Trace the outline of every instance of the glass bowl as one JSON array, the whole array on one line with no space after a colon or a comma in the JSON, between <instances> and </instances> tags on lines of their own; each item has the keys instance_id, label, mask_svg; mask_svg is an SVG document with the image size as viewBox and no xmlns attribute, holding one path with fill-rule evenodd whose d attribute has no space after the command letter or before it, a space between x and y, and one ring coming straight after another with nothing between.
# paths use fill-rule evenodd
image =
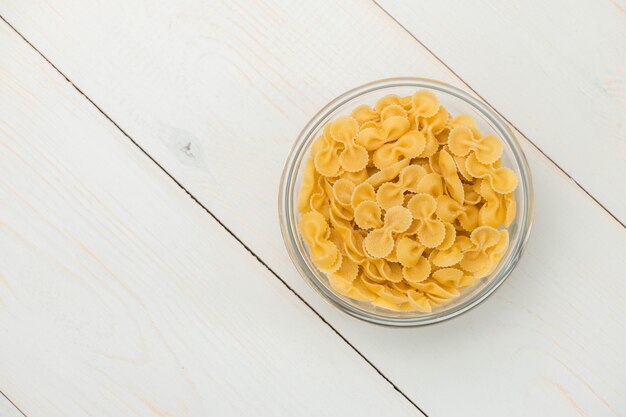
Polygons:
<instances>
[{"instance_id":1,"label":"glass bowl","mask_svg":"<svg viewBox=\"0 0 626 417\"><path fill-rule=\"evenodd\" d=\"M300 133L287 159L281 179L279 194L279 211L281 230L289 255L303 278L326 300L347 314L372 323L393 326L415 326L436 323L460 315L483 301L499 287L510 274L519 261L529 236L532 222L533 192L530 172L526 159L518 142L507 124L489 107L466 92L439 81L419 78L390 78L369 83L346 92L329 103L313 117ZM421 89L431 91L437 96L441 103L453 116L463 113L474 117L482 134L495 134L503 140L503 165L513 169L519 178L518 186L515 192L517 203L517 215L509 228L510 244L496 269L473 286L463 290L460 296L441 306L435 308L429 313L392 311L348 298L333 291L326 276L315 267L311 260L306 246L298 231L297 199L303 176L303 170L313 142L321 133L326 123L342 115L349 115L353 109L362 104L373 106L381 98L390 94L408 96Z\"/></svg>"}]
</instances>

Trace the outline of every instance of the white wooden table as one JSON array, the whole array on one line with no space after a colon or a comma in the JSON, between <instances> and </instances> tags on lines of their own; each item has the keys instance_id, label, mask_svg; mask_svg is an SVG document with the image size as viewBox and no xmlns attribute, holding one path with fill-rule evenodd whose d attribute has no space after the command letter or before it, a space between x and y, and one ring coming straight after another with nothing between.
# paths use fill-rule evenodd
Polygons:
<instances>
[{"instance_id":1,"label":"white wooden table","mask_svg":"<svg viewBox=\"0 0 626 417\"><path fill-rule=\"evenodd\" d=\"M623 0L529 1L334 1L0 0L0 377L0 416L362 416L626 416L626 4ZM472 91L493 107L515 128L530 162L536 186L535 227L526 254L506 283L485 303L459 318L427 328L391 329L369 325L343 315L324 302L299 277L282 246L277 217L278 182L284 160L299 130L320 107L343 91L374 79L405 75L436 78Z\"/></svg>"}]
</instances>

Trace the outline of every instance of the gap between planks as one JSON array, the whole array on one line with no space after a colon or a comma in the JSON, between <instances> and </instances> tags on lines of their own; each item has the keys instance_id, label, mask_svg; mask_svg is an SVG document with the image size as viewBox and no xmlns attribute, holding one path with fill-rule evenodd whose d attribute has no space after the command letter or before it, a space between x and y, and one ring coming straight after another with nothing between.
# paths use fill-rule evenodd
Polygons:
<instances>
[{"instance_id":1,"label":"gap between planks","mask_svg":"<svg viewBox=\"0 0 626 417\"><path fill-rule=\"evenodd\" d=\"M27 39L10 23L0 14L0 19L6 24L23 40L32 48L77 91L82 96L92 105L147 157L197 204L237 241L244 247L247 252L251 255L274 276L292 293L303 303L327 326L388 383L417 410L425 416L429 417L423 410L394 383L384 374L345 337L333 326L314 308L264 261L253 251L218 218L191 193L172 175L157 161L149 154L123 129L88 96L77 86L55 65ZM6 398L24 417L28 417L7 395L0 390L0 394Z\"/></svg>"},{"instance_id":2,"label":"gap between planks","mask_svg":"<svg viewBox=\"0 0 626 417\"><path fill-rule=\"evenodd\" d=\"M28 417L5 393L4 393L0 390L0 395L8 401L19 413L25 417Z\"/></svg>"},{"instance_id":3,"label":"gap between planks","mask_svg":"<svg viewBox=\"0 0 626 417\"><path fill-rule=\"evenodd\" d=\"M413 39L422 47L427 51L457 78L470 90L493 110L512 127L520 133L522 137L569 179L611 217L626 230L626 225L619 219L599 201L586 189L539 147L536 143L531 140L514 124L505 116L496 109L481 95L455 71L401 23L375 0L371 1L389 18L398 25Z\"/></svg>"}]
</instances>

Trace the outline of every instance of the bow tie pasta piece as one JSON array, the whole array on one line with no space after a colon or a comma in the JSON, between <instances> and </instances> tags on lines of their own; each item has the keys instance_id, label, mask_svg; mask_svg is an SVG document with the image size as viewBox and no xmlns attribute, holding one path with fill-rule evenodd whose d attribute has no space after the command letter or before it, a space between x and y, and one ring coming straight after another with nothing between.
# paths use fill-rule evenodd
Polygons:
<instances>
[{"instance_id":1,"label":"bow tie pasta piece","mask_svg":"<svg viewBox=\"0 0 626 417\"><path fill-rule=\"evenodd\" d=\"M430 132L435 136L443 131L446 127L449 120L450 116L447 110L442 106L438 110L433 116L429 117L420 117L418 123L420 130L426 130ZM440 142L440 144L445 144L445 142Z\"/></svg>"},{"instance_id":2,"label":"bow tie pasta piece","mask_svg":"<svg viewBox=\"0 0 626 417\"><path fill-rule=\"evenodd\" d=\"M352 287L346 295L351 298L358 301L372 302L377 298L376 294L372 292L364 285L363 280L363 276L361 275L352 283L353 285Z\"/></svg>"},{"instance_id":3,"label":"bow tie pasta piece","mask_svg":"<svg viewBox=\"0 0 626 417\"><path fill-rule=\"evenodd\" d=\"M412 267L418 264L423 253L426 248L415 240L409 237L405 236L398 240L396 248L396 253L398 261L402 266L407 267Z\"/></svg>"},{"instance_id":4,"label":"bow tie pasta piece","mask_svg":"<svg viewBox=\"0 0 626 417\"><path fill-rule=\"evenodd\" d=\"M405 231L411 224L412 220L411 213L408 209L401 206L396 206L389 209L385 214L383 227L369 232L364 241L364 248L371 257L376 258L382 258L388 255L392 250L394 246L393 234Z\"/></svg>"},{"instance_id":5,"label":"bow tie pasta piece","mask_svg":"<svg viewBox=\"0 0 626 417\"><path fill-rule=\"evenodd\" d=\"M395 242L392 251L385 257L381 259L383 259L391 263L398 264L397 256L396 251Z\"/></svg>"},{"instance_id":6,"label":"bow tie pasta piece","mask_svg":"<svg viewBox=\"0 0 626 417\"><path fill-rule=\"evenodd\" d=\"M430 163L433 170L441 175L445 184L445 188L451 197L461 205L464 201L464 191L463 184L458 176L456 163L450 154L443 149L430 158Z\"/></svg>"},{"instance_id":7,"label":"bow tie pasta piece","mask_svg":"<svg viewBox=\"0 0 626 417\"><path fill-rule=\"evenodd\" d=\"M305 165L303 176L303 179L298 196L298 204L297 202L298 212L301 214L310 211L310 200L313 193L314 193L317 180L317 173L313 162L310 158Z\"/></svg>"},{"instance_id":8,"label":"bow tie pasta piece","mask_svg":"<svg viewBox=\"0 0 626 417\"><path fill-rule=\"evenodd\" d=\"M375 166L379 169L383 169L393 165L402 159L411 159L416 157L423 151L425 144L425 139L422 133L418 131L409 131L393 143L389 143L382 146L372 153L372 160Z\"/></svg>"},{"instance_id":9,"label":"bow tie pasta piece","mask_svg":"<svg viewBox=\"0 0 626 417\"><path fill-rule=\"evenodd\" d=\"M406 110L402 106L398 104L393 104L384 108L380 113L380 117L383 121L395 116L406 118L408 119L408 114Z\"/></svg>"},{"instance_id":10,"label":"bow tie pasta piece","mask_svg":"<svg viewBox=\"0 0 626 417\"><path fill-rule=\"evenodd\" d=\"M380 293L378 298L372 302L372 305L380 307L386 309L396 311L400 311L400 306L408 301L408 297L400 292L392 288L386 287L385 286L385 290Z\"/></svg>"},{"instance_id":11,"label":"bow tie pasta piece","mask_svg":"<svg viewBox=\"0 0 626 417\"><path fill-rule=\"evenodd\" d=\"M493 135L488 135L481 138L474 138L471 130L468 127L460 126L453 129L449 134L448 141L448 145L452 153L458 156L467 156L470 152L474 153L479 162L483 164L490 164L500 159L503 151L502 143L500 139Z\"/></svg>"},{"instance_id":12,"label":"bow tie pasta piece","mask_svg":"<svg viewBox=\"0 0 626 417\"><path fill-rule=\"evenodd\" d=\"M355 172L351 172L347 171L342 174L341 174L339 178L344 179L346 179L352 182L355 186L360 184L366 181L369 177L369 175L367 169L362 169L362 170Z\"/></svg>"},{"instance_id":13,"label":"bow tie pasta piece","mask_svg":"<svg viewBox=\"0 0 626 417\"><path fill-rule=\"evenodd\" d=\"M448 122L448 127L450 131L457 127L462 126L466 127L470 129L474 138L479 138L482 136L477 126L476 122L472 116L465 114L460 114L453 118Z\"/></svg>"},{"instance_id":14,"label":"bow tie pasta piece","mask_svg":"<svg viewBox=\"0 0 626 417\"><path fill-rule=\"evenodd\" d=\"M408 131L410 127L410 123L406 117L398 116L391 116L381 122L380 127L370 127L360 130L356 137L356 143L362 146L369 151L373 151L379 148L386 143L394 141L398 139Z\"/></svg>"},{"instance_id":15,"label":"bow tie pasta piece","mask_svg":"<svg viewBox=\"0 0 626 417\"><path fill-rule=\"evenodd\" d=\"M350 222L336 215L335 210L330 210L330 221L335 233L340 239L342 243L341 245L342 251L345 255L355 262L360 264L364 261L365 257L363 250L363 237L360 233L353 229Z\"/></svg>"},{"instance_id":16,"label":"bow tie pasta piece","mask_svg":"<svg viewBox=\"0 0 626 417\"><path fill-rule=\"evenodd\" d=\"M393 283L383 283L371 280L366 276L362 277L362 281L367 289L378 296L388 302L396 306L403 303L407 301L406 295L401 292L393 287Z\"/></svg>"},{"instance_id":17,"label":"bow tie pasta piece","mask_svg":"<svg viewBox=\"0 0 626 417\"><path fill-rule=\"evenodd\" d=\"M363 283L363 276L359 275L356 279L350 281L350 280L343 279L335 274L329 274L329 282L332 288L338 293L357 301L368 302L374 301L378 296L367 288Z\"/></svg>"},{"instance_id":18,"label":"bow tie pasta piece","mask_svg":"<svg viewBox=\"0 0 626 417\"><path fill-rule=\"evenodd\" d=\"M420 283L413 284L415 288L422 292L431 300L431 304L438 305L446 302L453 298L457 297L461 293L455 287L442 284L429 277L428 279Z\"/></svg>"},{"instance_id":19,"label":"bow tie pasta piece","mask_svg":"<svg viewBox=\"0 0 626 417\"><path fill-rule=\"evenodd\" d=\"M464 274L462 270L455 268L442 268L432 273L432 279L443 285L459 287Z\"/></svg>"},{"instance_id":20,"label":"bow tie pasta piece","mask_svg":"<svg viewBox=\"0 0 626 417\"><path fill-rule=\"evenodd\" d=\"M513 193L505 194L499 194L495 192L488 181L482 181L480 184L480 195L485 199L485 204L480 208L478 221L481 226L486 225L496 228L502 225L509 226L515 217L516 203Z\"/></svg>"},{"instance_id":21,"label":"bow tie pasta piece","mask_svg":"<svg viewBox=\"0 0 626 417\"><path fill-rule=\"evenodd\" d=\"M343 219L350 221L354 218L354 211L351 204L351 197L355 188L354 183L345 179L338 179L326 193L331 197L331 210Z\"/></svg>"},{"instance_id":22,"label":"bow tie pasta piece","mask_svg":"<svg viewBox=\"0 0 626 417\"><path fill-rule=\"evenodd\" d=\"M444 191L443 180L441 175L435 173L431 173L423 176L418 183L416 188L416 192L420 194L428 194L432 196L437 197L443 195Z\"/></svg>"},{"instance_id":23,"label":"bow tie pasta piece","mask_svg":"<svg viewBox=\"0 0 626 417\"><path fill-rule=\"evenodd\" d=\"M371 121L367 121L359 125L359 132L363 131L367 129L378 129L379 127L379 122ZM354 141L358 143L356 140Z\"/></svg>"},{"instance_id":24,"label":"bow tie pasta piece","mask_svg":"<svg viewBox=\"0 0 626 417\"><path fill-rule=\"evenodd\" d=\"M355 189L355 184L349 180L345 179L339 179L333 184L332 191L334 200L341 204L343 206L351 206L351 200L353 193Z\"/></svg>"},{"instance_id":25,"label":"bow tie pasta piece","mask_svg":"<svg viewBox=\"0 0 626 417\"><path fill-rule=\"evenodd\" d=\"M313 189L310 196L309 201L309 210L317 212L322 214L324 218L329 219L330 215L330 202L325 191L325 184L326 186L325 177L319 176L316 181ZM305 212L308 211L306 208L302 208Z\"/></svg>"},{"instance_id":26,"label":"bow tie pasta piece","mask_svg":"<svg viewBox=\"0 0 626 417\"><path fill-rule=\"evenodd\" d=\"M437 138L434 133L427 129L421 130L420 131L424 136L425 140L425 144L423 150L417 157L423 158L427 158L431 156L437 152L439 148L439 142Z\"/></svg>"},{"instance_id":27,"label":"bow tie pasta piece","mask_svg":"<svg viewBox=\"0 0 626 417\"><path fill-rule=\"evenodd\" d=\"M451 223L444 222L445 230L445 235L444 239L441 244L436 247L436 249L441 250L445 250L450 248L454 244L456 237L456 230L453 224Z\"/></svg>"},{"instance_id":28,"label":"bow tie pasta piece","mask_svg":"<svg viewBox=\"0 0 626 417\"><path fill-rule=\"evenodd\" d=\"M365 276L376 282L383 283L388 282L397 283L401 282L403 278L401 266L397 263L389 262L383 259L368 259L363 264L363 271Z\"/></svg>"},{"instance_id":29,"label":"bow tie pasta piece","mask_svg":"<svg viewBox=\"0 0 626 417\"><path fill-rule=\"evenodd\" d=\"M376 200L382 209L387 209L394 206L403 205L405 192L416 192L418 182L425 174L424 170L421 166L415 165L409 165L400 172L397 182L388 182L381 185L376 194Z\"/></svg>"},{"instance_id":30,"label":"bow tie pasta piece","mask_svg":"<svg viewBox=\"0 0 626 417\"><path fill-rule=\"evenodd\" d=\"M412 96L406 96L400 98L400 104L407 112L411 110L412 108L413 103L412 102Z\"/></svg>"},{"instance_id":31,"label":"bow tie pasta piece","mask_svg":"<svg viewBox=\"0 0 626 417\"><path fill-rule=\"evenodd\" d=\"M466 158L453 155L452 156L453 158L457 167L459 173L460 173L464 180L468 182L472 182L474 179L469 173L467 170L466 165Z\"/></svg>"},{"instance_id":32,"label":"bow tie pasta piece","mask_svg":"<svg viewBox=\"0 0 626 417\"><path fill-rule=\"evenodd\" d=\"M365 123L370 122L377 122L381 119L378 113L370 107L366 105L359 105L351 114L352 118L356 120L360 127L364 125Z\"/></svg>"},{"instance_id":33,"label":"bow tie pasta piece","mask_svg":"<svg viewBox=\"0 0 626 417\"><path fill-rule=\"evenodd\" d=\"M432 92L425 90L420 90L415 93L412 98L412 107L411 111L414 117L421 117L428 118L434 116L437 112L441 106L438 99Z\"/></svg>"},{"instance_id":34,"label":"bow tie pasta piece","mask_svg":"<svg viewBox=\"0 0 626 417\"><path fill-rule=\"evenodd\" d=\"M340 267L337 271L329 273L329 277L334 277L342 280L346 282L353 282L358 275L359 271L359 265L353 261L348 258L344 258Z\"/></svg>"},{"instance_id":35,"label":"bow tie pasta piece","mask_svg":"<svg viewBox=\"0 0 626 417\"><path fill-rule=\"evenodd\" d=\"M420 243L428 248L434 248L440 245L444 240L446 231L446 227L442 221L435 219L434 215L437 207L437 202L433 196L426 194L415 194L408 203L407 207L414 219L419 221L419 225L417 231L417 236Z\"/></svg>"},{"instance_id":36,"label":"bow tie pasta piece","mask_svg":"<svg viewBox=\"0 0 626 417\"><path fill-rule=\"evenodd\" d=\"M463 183L464 191L465 200L464 198L464 204L471 205L477 205L482 202L483 197L479 192L479 188L481 181L478 181L474 184Z\"/></svg>"},{"instance_id":37,"label":"bow tie pasta piece","mask_svg":"<svg viewBox=\"0 0 626 417\"><path fill-rule=\"evenodd\" d=\"M500 260L508 248L509 240L508 230L497 230L484 225L475 230L488 228L488 234L483 230L477 233L481 239L472 239L473 248L465 252L462 261L458 264L462 269L472 273L475 279L489 275L497 266Z\"/></svg>"},{"instance_id":38,"label":"bow tie pasta piece","mask_svg":"<svg viewBox=\"0 0 626 417\"><path fill-rule=\"evenodd\" d=\"M355 138L359 130L358 122L353 117L341 117L331 124L330 131L330 135L334 141L343 145L344 149L340 152L339 157L340 162L343 169L350 172L356 172L365 168L369 160L369 155L366 149L362 146L355 143Z\"/></svg>"},{"instance_id":39,"label":"bow tie pasta piece","mask_svg":"<svg viewBox=\"0 0 626 417\"><path fill-rule=\"evenodd\" d=\"M329 128L324 128L324 134L319 137L311 149L312 156L316 170L322 175L326 177L334 177L340 175L342 172L341 164L339 154L342 150L342 146L330 137Z\"/></svg>"},{"instance_id":40,"label":"bow tie pasta piece","mask_svg":"<svg viewBox=\"0 0 626 417\"><path fill-rule=\"evenodd\" d=\"M328 274L329 281L334 287L333 283L339 287L352 286L352 282L357 278L359 271L359 265L353 261L348 258L343 258L340 268L336 271Z\"/></svg>"},{"instance_id":41,"label":"bow tie pasta piece","mask_svg":"<svg viewBox=\"0 0 626 417\"><path fill-rule=\"evenodd\" d=\"M367 181L367 183L371 185L375 188L379 187L383 183L390 181L397 177L402 170L409 165L410 161L411 160L405 159L400 161L393 165L383 169L371 175Z\"/></svg>"},{"instance_id":42,"label":"bow tie pasta piece","mask_svg":"<svg viewBox=\"0 0 626 417\"><path fill-rule=\"evenodd\" d=\"M460 265L462 269L471 273L479 273L488 270L491 266L490 249L496 246L500 241L502 236L498 230L489 226L480 226L471 232L470 239L474 246L471 250L465 252L463 258L460 262Z\"/></svg>"},{"instance_id":43,"label":"bow tie pasta piece","mask_svg":"<svg viewBox=\"0 0 626 417\"><path fill-rule=\"evenodd\" d=\"M401 99L399 96L392 94L385 96L378 101L375 106L375 111L379 114L381 114L383 110L389 106L394 105L401 105Z\"/></svg>"},{"instance_id":44,"label":"bow tie pasta piece","mask_svg":"<svg viewBox=\"0 0 626 417\"><path fill-rule=\"evenodd\" d=\"M329 214L332 213L335 218L339 218L349 222L353 219L354 214L351 206L346 206L341 204L341 202L336 200L335 196L334 185L330 183L327 179L323 179L323 183L325 194L328 198L330 206L329 209Z\"/></svg>"},{"instance_id":45,"label":"bow tie pasta piece","mask_svg":"<svg viewBox=\"0 0 626 417\"><path fill-rule=\"evenodd\" d=\"M447 195L442 195L437 198L437 205L436 212L437 216L442 222L453 223L457 220L462 228L467 231L473 231L478 225L478 221L479 209L473 205L467 205L465 206L460 204Z\"/></svg>"},{"instance_id":46,"label":"bow tie pasta piece","mask_svg":"<svg viewBox=\"0 0 626 417\"><path fill-rule=\"evenodd\" d=\"M417 311L423 313L427 313L432 312L432 308L430 299L424 295L424 293L414 290L410 290L406 293L408 300L405 305L401 306L401 310L408 311Z\"/></svg>"},{"instance_id":47,"label":"bow tie pasta piece","mask_svg":"<svg viewBox=\"0 0 626 417\"><path fill-rule=\"evenodd\" d=\"M442 268L450 267L459 263L462 259L465 252L475 247L469 237L460 235L455 237L455 241L450 248L443 250L433 250L429 256L428 259L432 265Z\"/></svg>"},{"instance_id":48,"label":"bow tie pasta piece","mask_svg":"<svg viewBox=\"0 0 626 417\"><path fill-rule=\"evenodd\" d=\"M328 228L328 224L323 216L316 212L310 212L302 215L299 224L300 233L309 247L311 258L314 264L322 271L328 273L336 271L340 268L342 261L342 256L335 244L327 239Z\"/></svg>"},{"instance_id":49,"label":"bow tie pasta piece","mask_svg":"<svg viewBox=\"0 0 626 417\"><path fill-rule=\"evenodd\" d=\"M354 220L357 226L363 230L378 229L382 227L383 223L381 219L382 211L378 204L374 201L367 200L360 203L355 210L354 215Z\"/></svg>"},{"instance_id":50,"label":"bow tie pasta piece","mask_svg":"<svg viewBox=\"0 0 626 417\"><path fill-rule=\"evenodd\" d=\"M507 194L513 192L517 186L517 177L511 169L502 167L496 167L493 165L489 165L481 164L473 153L467 157L466 164L466 169L473 177L480 178L486 178L490 183L493 190L501 194Z\"/></svg>"},{"instance_id":51,"label":"bow tie pasta piece","mask_svg":"<svg viewBox=\"0 0 626 417\"><path fill-rule=\"evenodd\" d=\"M507 230L500 230L500 239L498 243L492 247L488 249L488 251L490 266L484 270L479 272L480 273L475 274L476 277L480 277L488 275L493 272L497 266L500 260L508 248L509 242L509 236Z\"/></svg>"},{"instance_id":52,"label":"bow tie pasta piece","mask_svg":"<svg viewBox=\"0 0 626 417\"><path fill-rule=\"evenodd\" d=\"M405 237L398 244L402 246L396 249L398 254L402 253L401 257L403 262L402 274L405 281L410 285L422 282L428 278L432 270L431 265L427 258L423 255L425 248L421 245L412 239Z\"/></svg>"},{"instance_id":53,"label":"bow tie pasta piece","mask_svg":"<svg viewBox=\"0 0 626 417\"><path fill-rule=\"evenodd\" d=\"M368 201L376 201L376 192L373 186L370 183L364 182L355 187L353 193L351 197L351 204L354 209L359 206L361 202Z\"/></svg>"},{"instance_id":54,"label":"bow tie pasta piece","mask_svg":"<svg viewBox=\"0 0 626 417\"><path fill-rule=\"evenodd\" d=\"M311 158L315 158L318 153L325 148L331 140L329 131L330 129L330 123L324 126L323 132L314 142L311 148L310 152Z\"/></svg>"}]
</instances>

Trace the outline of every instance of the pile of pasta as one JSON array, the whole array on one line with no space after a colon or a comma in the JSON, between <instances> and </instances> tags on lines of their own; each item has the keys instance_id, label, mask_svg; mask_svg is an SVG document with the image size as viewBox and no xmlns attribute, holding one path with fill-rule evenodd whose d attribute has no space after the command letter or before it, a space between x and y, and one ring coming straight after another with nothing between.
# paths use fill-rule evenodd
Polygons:
<instances>
[{"instance_id":1,"label":"pile of pasta","mask_svg":"<svg viewBox=\"0 0 626 417\"><path fill-rule=\"evenodd\" d=\"M333 290L350 298L390 310L428 312L460 295L462 289L471 286L494 270L508 247L509 237L506 228L515 218L516 204L514 193L518 179L511 169L501 166L502 142L498 137L491 135L482 136L473 118L467 115L451 116L430 91L422 90L409 97L385 96L372 108L366 105L359 106L347 117L341 117L327 124L314 144L304 169L303 180L298 198L299 231L309 250L311 260L319 270L326 274Z\"/></svg>"}]
</instances>

